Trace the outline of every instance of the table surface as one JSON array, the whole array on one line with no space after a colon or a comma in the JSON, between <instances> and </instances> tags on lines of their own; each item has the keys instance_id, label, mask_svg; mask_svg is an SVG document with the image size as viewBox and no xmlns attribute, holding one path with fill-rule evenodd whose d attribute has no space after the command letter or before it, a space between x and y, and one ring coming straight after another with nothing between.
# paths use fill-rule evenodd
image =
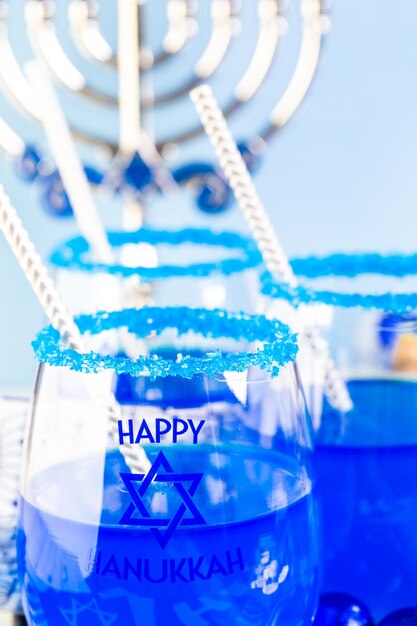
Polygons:
<instances>
[{"instance_id":1,"label":"table surface","mask_svg":"<svg viewBox=\"0 0 417 626\"><path fill-rule=\"evenodd\" d=\"M0 610L0 626L27 626L27 622L23 616L18 616L12 613L5 611Z\"/></svg>"}]
</instances>

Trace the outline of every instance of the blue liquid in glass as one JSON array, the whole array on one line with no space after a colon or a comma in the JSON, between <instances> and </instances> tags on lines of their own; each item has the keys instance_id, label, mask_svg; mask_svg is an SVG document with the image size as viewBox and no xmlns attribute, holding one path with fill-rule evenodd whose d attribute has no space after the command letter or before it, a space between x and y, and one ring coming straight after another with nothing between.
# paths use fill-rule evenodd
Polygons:
<instances>
[{"instance_id":1,"label":"blue liquid in glass","mask_svg":"<svg viewBox=\"0 0 417 626\"><path fill-rule=\"evenodd\" d=\"M160 546L149 528L118 524L132 501L119 476L127 468L118 452L107 455L99 524L92 523L89 498L94 496L87 478L94 458L41 471L33 480L26 498L21 501L19 552L20 575L23 582L25 611L31 625L53 626L67 624L74 626L118 625L123 626L218 626L226 624L233 626L309 625L316 606L318 557L316 540L315 509L310 483L295 473L293 461L272 452L264 453L240 446L217 449L207 446L165 447L162 452L178 473L203 472L203 477L192 499L206 523L178 526L165 547ZM152 483L144 502L155 518L173 516L181 501L168 484ZM157 454L149 450L152 462ZM74 517L75 503L80 514Z\"/></svg>"},{"instance_id":2,"label":"blue liquid in glass","mask_svg":"<svg viewBox=\"0 0 417 626\"><path fill-rule=\"evenodd\" d=\"M339 418L328 406L324 412L321 439L316 451L317 485L323 520L324 550L323 592L345 592L362 599L370 608L377 620L395 609L416 604L417 598L417 383L388 379L383 380L352 380L348 385L355 407L353 414L347 417L344 433L340 434L335 426Z\"/></svg>"}]
</instances>

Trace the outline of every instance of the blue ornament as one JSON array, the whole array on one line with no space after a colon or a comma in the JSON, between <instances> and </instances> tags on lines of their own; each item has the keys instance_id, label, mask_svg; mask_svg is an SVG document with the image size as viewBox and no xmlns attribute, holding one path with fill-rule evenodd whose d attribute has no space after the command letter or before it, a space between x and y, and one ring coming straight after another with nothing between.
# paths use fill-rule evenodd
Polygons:
<instances>
[{"instance_id":1,"label":"blue ornament","mask_svg":"<svg viewBox=\"0 0 417 626\"><path fill-rule=\"evenodd\" d=\"M391 613L387 616L380 622L378 626L417 626L417 607L410 608L405 608Z\"/></svg>"},{"instance_id":2,"label":"blue ornament","mask_svg":"<svg viewBox=\"0 0 417 626\"><path fill-rule=\"evenodd\" d=\"M41 200L43 208L51 215L64 217L73 216L73 211L69 199L66 193L60 176L57 170L52 171L48 163L33 145L27 145L22 155L16 159L15 164L16 173L23 179L29 182L37 181L41 183ZM87 178L91 185L97 186L103 182L104 178L104 174L92 166L87 165L84 168Z\"/></svg>"},{"instance_id":3,"label":"blue ornament","mask_svg":"<svg viewBox=\"0 0 417 626\"><path fill-rule=\"evenodd\" d=\"M219 213L225 211L233 203L233 193L223 177L216 173L212 173L204 178L204 183L199 190L197 197L197 206L203 211L207 213Z\"/></svg>"},{"instance_id":4,"label":"blue ornament","mask_svg":"<svg viewBox=\"0 0 417 626\"><path fill-rule=\"evenodd\" d=\"M314 622L314 626L373 626L373 620L368 609L364 604L348 594L338 593L329 593L321 596L317 613Z\"/></svg>"},{"instance_id":5,"label":"blue ornament","mask_svg":"<svg viewBox=\"0 0 417 626\"><path fill-rule=\"evenodd\" d=\"M88 180L92 185L97 186L101 184L103 182L104 178L104 174L95 168L89 165L87 165L83 167Z\"/></svg>"},{"instance_id":6,"label":"blue ornament","mask_svg":"<svg viewBox=\"0 0 417 626\"><path fill-rule=\"evenodd\" d=\"M417 321L417 314L388 313L382 316L380 323L379 336L382 346L386 348L392 348L401 331L401 327L408 323L412 325Z\"/></svg>"},{"instance_id":7,"label":"blue ornament","mask_svg":"<svg viewBox=\"0 0 417 626\"><path fill-rule=\"evenodd\" d=\"M174 179L178 184L182 184L195 182L206 175L216 173L216 168L212 165L208 163L200 162L194 162L183 165L172 171L172 175Z\"/></svg>"},{"instance_id":8,"label":"blue ornament","mask_svg":"<svg viewBox=\"0 0 417 626\"><path fill-rule=\"evenodd\" d=\"M187 184L195 189L197 206L203 211L209 213L218 213L228 209L232 202L233 195L231 190L224 178L216 168L211 164L200 162L194 162L180 167L172 172L172 176L177 183L182 185Z\"/></svg>"},{"instance_id":9,"label":"blue ornament","mask_svg":"<svg viewBox=\"0 0 417 626\"><path fill-rule=\"evenodd\" d=\"M44 180L44 187L41 198L42 205L46 212L56 217L69 217L73 215L73 210L61 179L58 173L56 172Z\"/></svg>"},{"instance_id":10,"label":"blue ornament","mask_svg":"<svg viewBox=\"0 0 417 626\"><path fill-rule=\"evenodd\" d=\"M179 184L188 184L196 189L196 200L198 208L207 213L219 213L224 211L230 207L233 203L233 193L223 175L217 168L210 164L202 162L194 162L180 167L173 171L172 175L175 181ZM238 148L242 155L246 165L250 171L254 171L259 166L263 143L261 140L255 140L248 142L239 142Z\"/></svg>"},{"instance_id":11,"label":"blue ornament","mask_svg":"<svg viewBox=\"0 0 417 626\"><path fill-rule=\"evenodd\" d=\"M137 190L141 190L154 182L154 176L152 170L137 152L136 152L124 171L123 176L126 183Z\"/></svg>"},{"instance_id":12,"label":"blue ornament","mask_svg":"<svg viewBox=\"0 0 417 626\"><path fill-rule=\"evenodd\" d=\"M249 171L253 173L257 170L261 162L261 158L264 148L264 142L258 138L247 142L243 141L238 143L237 146Z\"/></svg>"},{"instance_id":13,"label":"blue ornament","mask_svg":"<svg viewBox=\"0 0 417 626\"><path fill-rule=\"evenodd\" d=\"M22 155L17 158L15 164L16 173L23 179L29 182L33 181L41 175L40 167L43 160L39 153L33 145L27 145Z\"/></svg>"}]
</instances>

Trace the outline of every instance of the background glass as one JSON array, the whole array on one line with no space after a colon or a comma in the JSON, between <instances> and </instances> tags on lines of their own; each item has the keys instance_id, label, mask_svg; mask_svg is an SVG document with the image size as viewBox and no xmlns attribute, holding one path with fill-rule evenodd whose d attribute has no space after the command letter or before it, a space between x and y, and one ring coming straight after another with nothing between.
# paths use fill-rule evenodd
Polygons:
<instances>
[{"instance_id":1,"label":"background glass","mask_svg":"<svg viewBox=\"0 0 417 626\"><path fill-rule=\"evenodd\" d=\"M417 522L417 483L415 479L417 468L417 382L416 355L417 326L415 321L398 319L389 327L382 314L358 309L348 311L335 309L332 328L340 339L344 333L344 340L333 344L336 358L343 364L355 410L343 417L325 403L316 448L316 464L323 516L324 550L324 569L323 590L349 593L366 602L377 619L394 610L413 605L417 592L415 565L417 561L417 543L414 530Z\"/></svg>"},{"instance_id":2,"label":"background glass","mask_svg":"<svg viewBox=\"0 0 417 626\"><path fill-rule=\"evenodd\" d=\"M417 483L415 479L417 468L417 316L413 309L416 299L415 255L338 255L331 257L293 260L299 273L317 278L300 278L301 287L290 290L286 285L264 286L264 291L276 294L270 305L272 310L286 307L291 312L289 302L304 303L292 315L301 330L300 343L303 347L302 329L303 311L307 311L307 321L314 319L327 342L338 369L346 381L355 407L344 415L331 407L324 397L322 412L315 415L316 444L315 459L318 491L323 521L323 593L349 594L369 607L374 619L378 620L391 612L414 605L417 592L417 583L414 573L417 551L414 529L417 523ZM300 350L300 359L305 358L310 369L315 369L314 356ZM353 606L351 600L337 600L339 609L342 603ZM315 389L315 395L321 394L323 380ZM324 373L319 359L317 373ZM408 273L403 279L395 274Z\"/></svg>"},{"instance_id":3,"label":"background glass","mask_svg":"<svg viewBox=\"0 0 417 626\"><path fill-rule=\"evenodd\" d=\"M87 264L95 263L91 252L80 254L75 240L70 240L59 247L51 257L56 269L56 279L58 287L74 313L114 310L123 306L133 306L139 308L145 305L217 308L255 313L259 306L258 274L261 258L253 241L236 233L203 229L165 230L143 228L136 239L135 235L131 240L140 242L113 246L114 263L140 269L128 276L107 266L99 271L91 271ZM130 239L120 233L114 233L114 241ZM81 267L77 266L79 261L85 264Z\"/></svg>"}]
</instances>

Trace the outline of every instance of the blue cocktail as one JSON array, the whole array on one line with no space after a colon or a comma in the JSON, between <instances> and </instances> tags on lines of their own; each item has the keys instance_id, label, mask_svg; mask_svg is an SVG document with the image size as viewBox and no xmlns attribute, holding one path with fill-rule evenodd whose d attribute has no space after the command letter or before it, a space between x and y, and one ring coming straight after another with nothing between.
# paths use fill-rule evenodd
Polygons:
<instances>
[{"instance_id":1,"label":"blue cocktail","mask_svg":"<svg viewBox=\"0 0 417 626\"><path fill-rule=\"evenodd\" d=\"M106 328L125 326L142 337L156 331L162 340L166 329L176 328L180 338L170 337L169 347L134 360L121 357L90 355L87 359L64 351L57 359L83 371L44 366L39 378L21 502L19 552L25 611L30 625L68 623L79 625L110 624L156 626L163 625L278 624L310 624L317 603L318 557L315 507L310 476L310 431L292 367L295 340L282 325L262 318L199 310L154 308L83 318L84 329L96 333ZM85 382L106 365L134 381L133 390L118 382L115 393L122 407L116 431L109 437L107 413L88 398ZM228 352L178 350L185 334L190 331L203 335L205 341L221 343L227 338ZM37 353L56 364L57 354L42 338ZM232 343L244 341L248 346L257 339L255 351L229 350ZM141 467L132 467L132 451L146 453Z\"/></svg>"},{"instance_id":2,"label":"blue cocktail","mask_svg":"<svg viewBox=\"0 0 417 626\"><path fill-rule=\"evenodd\" d=\"M46 493L57 482L82 491L85 498L92 497L84 476L89 473L88 462L58 466L37 476L27 497L22 503L22 524L21 549L25 556L25 593L32 623L58 624L72 617L80 625L101 624L100 619L118 624L222 624L225 619L232 624L266 624L275 613L281 624L295 624L314 611L312 564L316 562L315 541L308 530L314 522L314 508L310 490L300 483L287 459L246 450L239 446L221 451L208 447L204 450L184 449L179 453L167 448L159 458L150 454L157 481L152 484L146 496L145 506L152 509L152 501L166 496L170 476L181 477L183 487L151 521L174 520L181 506L188 507L178 526L174 523L169 531L154 527L135 525L136 515L120 524L132 501L127 491L120 483L120 475L129 471L118 453L110 455L106 462L102 516L99 524L71 520L62 515L46 513L52 506ZM282 485L281 501L273 512L265 514L272 482L278 480ZM193 490L200 474L205 477L193 499L187 495L185 506L182 499ZM222 462L222 474L230 474L230 481L219 485L218 461ZM233 482L238 475L242 493L234 493ZM262 477L262 484L254 484L252 472Z\"/></svg>"},{"instance_id":3,"label":"blue cocktail","mask_svg":"<svg viewBox=\"0 0 417 626\"><path fill-rule=\"evenodd\" d=\"M299 289L274 284L267 279L266 290L287 302L325 309L321 331L329 341L332 354L345 377L355 409L344 415L325 402L317 426L315 463L323 526L323 575L322 592L327 593L348 594L368 606L376 621L393 611L415 605L417 594L417 542L415 535L417 520L417 358L417 298L413 285L403 277L417 274L417 257L413 255L371 255L336 255L322 259L312 258L294 262L294 267L304 278Z\"/></svg>"},{"instance_id":4,"label":"blue cocktail","mask_svg":"<svg viewBox=\"0 0 417 626\"><path fill-rule=\"evenodd\" d=\"M343 591L364 600L377 616L384 616L392 610L412 605L417 595L417 579L415 573L417 558L417 541L415 531L417 520L417 419L417 382L388 379L352 379L348 386L356 408L347 420L345 431L337 436L333 430L337 415L327 404L323 416L323 426L316 452L316 464L319 492L323 515L324 551L323 592Z\"/></svg>"}]
</instances>

